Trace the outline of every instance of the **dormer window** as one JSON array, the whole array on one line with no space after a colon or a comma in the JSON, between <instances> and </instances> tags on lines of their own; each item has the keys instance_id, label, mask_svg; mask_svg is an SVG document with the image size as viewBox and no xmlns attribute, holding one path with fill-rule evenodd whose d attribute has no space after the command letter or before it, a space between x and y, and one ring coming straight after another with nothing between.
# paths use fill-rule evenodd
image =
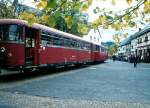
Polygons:
<instances>
[{"instance_id":1,"label":"dormer window","mask_svg":"<svg viewBox=\"0 0 150 108\"><path fill-rule=\"evenodd\" d=\"M148 40L148 36L145 36L144 42L147 42Z\"/></svg>"}]
</instances>

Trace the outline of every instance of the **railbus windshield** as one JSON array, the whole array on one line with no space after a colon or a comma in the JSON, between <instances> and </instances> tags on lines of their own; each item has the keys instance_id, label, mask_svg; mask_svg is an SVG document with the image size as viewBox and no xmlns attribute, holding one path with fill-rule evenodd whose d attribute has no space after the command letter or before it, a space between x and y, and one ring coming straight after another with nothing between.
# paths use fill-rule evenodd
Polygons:
<instances>
[{"instance_id":1,"label":"railbus windshield","mask_svg":"<svg viewBox=\"0 0 150 108\"><path fill-rule=\"evenodd\" d=\"M0 24L0 41L6 41L11 42L22 43L23 41L23 37L22 36L23 32L23 28L22 27L15 24Z\"/></svg>"}]
</instances>

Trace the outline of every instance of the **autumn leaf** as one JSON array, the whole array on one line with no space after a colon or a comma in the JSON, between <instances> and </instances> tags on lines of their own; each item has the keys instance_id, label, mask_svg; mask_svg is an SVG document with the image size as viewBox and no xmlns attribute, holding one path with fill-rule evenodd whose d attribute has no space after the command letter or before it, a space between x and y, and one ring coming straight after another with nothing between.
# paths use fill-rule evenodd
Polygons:
<instances>
[{"instance_id":1,"label":"autumn leaf","mask_svg":"<svg viewBox=\"0 0 150 108\"><path fill-rule=\"evenodd\" d=\"M45 1L42 0L35 6L39 9L44 9L47 5L47 1L43 0Z\"/></svg>"},{"instance_id":2,"label":"autumn leaf","mask_svg":"<svg viewBox=\"0 0 150 108\"><path fill-rule=\"evenodd\" d=\"M150 22L150 18L148 18L144 20L147 22Z\"/></svg>"},{"instance_id":3,"label":"autumn leaf","mask_svg":"<svg viewBox=\"0 0 150 108\"><path fill-rule=\"evenodd\" d=\"M138 13L136 8L133 12L136 17L138 17Z\"/></svg>"},{"instance_id":4,"label":"autumn leaf","mask_svg":"<svg viewBox=\"0 0 150 108\"><path fill-rule=\"evenodd\" d=\"M128 37L128 33L125 33L124 36L126 39Z\"/></svg>"},{"instance_id":5,"label":"autumn leaf","mask_svg":"<svg viewBox=\"0 0 150 108\"><path fill-rule=\"evenodd\" d=\"M19 15L19 19L26 20L28 15L28 13L26 12L24 12Z\"/></svg>"},{"instance_id":6,"label":"autumn leaf","mask_svg":"<svg viewBox=\"0 0 150 108\"><path fill-rule=\"evenodd\" d=\"M130 5L131 5L132 1L133 0L126 0L127 4Z\"/></svg>"},{"instance_id":7,"label":"autumn leaf","mask_svg":"<svg viewBox=\"0 0 150 108\"><path fill-rule=\"evenodd\" d=\"M111 3L112 5L116 5L116 1L114 0L112 0Z\"/></svg>"},{"instance_id":8,"label":"autumn leaf","mask_svg":"<svg viewBox=\"0 0 150 108\"><path fill-rule=\"evenodd\" d=\"M128 22L129 27L133 27L137 24L135 22L131 21Z\"/></svg>"},{"instance_id":9,"label":"autumn leaf","mask_svg":"<svg viewBox=\"0 0 150 108\"><path fill-rule=\"evenodd\" d=\"M106 29L110 28L109 27L109 26L106 22L104 25L103 23L103 28Z\"/></svg>"},{"instance_id":10,"label":"autumn leaf","mask_svg":"<svg viewBox=\"0 0 150 108\"><path fill-rule=\"evenodd\" d=\"M87 4L83 4L80 10L83 11L87 11L88 7L88 5Z\"/></svg>"},{"instance_id":11,"label":"autumn leaf","mask_svg":"<svg viewBox=\"0 0 150 108\"><path fill-rule=\"evenodd\" d=\"M31 13L25 12L24 12L20 14L19 17L21 19L26 20L33 19L35 16L36 15Z\"/></svg>"},{"instance_id":12,"label":"autumn leaf","mask_svg":"<svg viewBox=\"0 0 150 108\"><path fill-rule=\"evenodd\" d=\"M87 34L89 30L85 24L78 23L78 32L85 35Z\"/></svg>"},{"instance_id":13,"label":"autumn leaf","mask_svg":"<svg viewBox=\"0 0 150 108\"><path fill-rule=\"evenodd\" d=\"M111 26L112 28L116 30L116 31L121 29L121 25L118 23L113 23Z\"/></svg>"},{"instance_id":14,"label":"autumn leaf","mask_svg":"<svg viewBox=\"0 0 150 108\"><path fill-rule=\"evenodd\" d=\"M150 1L148 0L144 3L144 10L143 8L144 13L148 14L149 12L150 14Z\"/></svg>"},{"instance_id":15,"label":"autumn leaf","mask_svg":"<svg viewBox=\"0 0 150 108\"><path fill-rule=\"evenodd\" d=\"M99 24L101 25L105 23L106 21L106 17L104 16L99 16L98 21Z\"/></svg>"},{"instance_id":16,"label":"autumn leaf","mask_svg":"<svg viewBox=\"0 0 150 108\"><path fill-rule=\"evenodd\" d=\"M123 17L123 18L127 23L129 21L130 17L128 14Z\"/></svg>"},{"instance_id":17,"label":"autumn leaf","mask_svg":"<svg viewBox=\"0 0 150 108\"><path fill-rule=\"evenodd\" d=\"M98 27L99 23L99 22L100 21L96 20L91 24L92 28L96 29Z\"/></svg>"},{"instance_id":18,"label":"autumn leaf","mask_svg":"<svg viewBox=\"0 0 150 108\"><path fill-rule=\"evenodd\" d=\"M48 15L44 15L42 16L42 20L44 23L48 23L49 17Z\"/></svg>"},{"instance_id":19,"label":"autumn leaf","mask_svg":"<svg viewBox=\"0 0 150 108\"><path fill-rule=\"evenodd\" d=\"M116 33L113 37L113 39L116 43L120 43L121 39L119 35L117 34Z\"/></svg>"},{"instance_id":20,"label":"autumn leaf","mask_svg":"<svg viewBox=\"0 0 150 108\"><path fill-rule=\"evenodd\" d=\"M88 5L91 5L93 1L94 0L88 0Z\"/></svg>"},{"instance_id":21,"label":"autumn leaf","mask_svg":"<svg viewBox=\"0 0 150 108\"><path fill-rule=\"evenodd\" d=\"M72 16L65 16L64 19L67 24L67 27L70 29L72 26L73 25Z\"/></svg>"}]
</instances>

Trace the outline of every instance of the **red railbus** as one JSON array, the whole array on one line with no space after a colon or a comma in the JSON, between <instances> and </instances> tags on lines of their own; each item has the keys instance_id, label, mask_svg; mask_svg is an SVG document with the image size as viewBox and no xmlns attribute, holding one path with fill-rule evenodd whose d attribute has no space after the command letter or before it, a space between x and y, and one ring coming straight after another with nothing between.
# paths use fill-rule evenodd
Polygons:
<instances>
[{"instance_id":1,"label":"red railbus","mask_svg":"<svg viewBox=\"0 0 150 108\"><path fill-rule=\"evenodd\" d=\"M36 69L42 67L52 66L76 64L82 64L94 62L98 62L103 61L107 59L107 54L106 50L103 46L97 45L88 41L84 40L84 39L74 35L57 30L40 24L34 24L30 27L26 21L17 19L0 19L0 64L1 74L5 74L3 70L12 69L16 69L22 71L26 69Z\"/></svg>"}]
</instances>

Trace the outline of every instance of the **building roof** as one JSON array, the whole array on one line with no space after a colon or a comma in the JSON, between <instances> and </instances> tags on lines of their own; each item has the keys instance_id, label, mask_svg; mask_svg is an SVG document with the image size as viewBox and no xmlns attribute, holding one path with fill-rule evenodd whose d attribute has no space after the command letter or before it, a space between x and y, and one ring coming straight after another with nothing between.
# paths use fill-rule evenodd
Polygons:
<instances>
[{"instance_id":1,"label":"building roof","mask_svg":"<svg viewBox=\"0 0 150 108\"><path fill-rule=\"evenodd\" d=\"M144 28L130 36L126 39L120 43L119 47L126 45L131 43L131 40L136 39L138 37L139 37L145 33L146 33L150 32L150 24L148 24L148 25L144 27Z\"/></svg>"},{"instance_id":2,"label":"building roof","mask_svg":"<svg viewBox=\"0 0 150 108\"><path fill-rule=\"evenodd\" d=\"M150 32L150 24L149 24L142 29L134 34L133 33L132 39L134 39L141 36L142 35L146 33Z\"/></svg>"},{"instance_id":3,"label":"building roof","mask_svg":"<svg viewBox=\"0 0 150 108\"><path fill-rule=\"evenodd\" d=\"M131 36L129 37L120 43L119 47L126 45L131 43Z\"/></svg>"}]
</instances>

